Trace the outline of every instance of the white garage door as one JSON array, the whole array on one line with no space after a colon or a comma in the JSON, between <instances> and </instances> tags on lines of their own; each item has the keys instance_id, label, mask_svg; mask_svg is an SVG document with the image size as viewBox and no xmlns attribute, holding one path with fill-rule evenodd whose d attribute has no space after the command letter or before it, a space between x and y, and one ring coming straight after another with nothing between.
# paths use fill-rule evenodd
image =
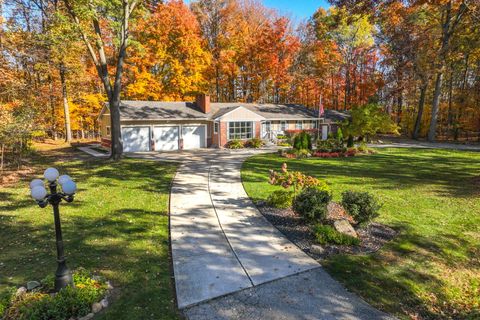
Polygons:
<instances>
[{"instance_id":1,"label":"white garage door","mask_svg":"<svg viewBox=\"0 0 480 320\"><path fill-rule=\"evenodd\" d=\"M178 150L179 146L178 142L179 138L179 130L178 126L163 126L161 127L154 127L154 131L155 151L159 151Z\"/></svg>"},{"instance_id":2,"label":"white garage door","mask_svg":"<svg viewBox=\"0 0 480 320\"><path fill-rule=\"evenodd\" d=\"M183 149L190 149L205 148L205 142L206 134L204 125L200 125L196 126L182 126Z\"/></svg>"},{"instance_id":3,"label":"white garage door","mask_svg":"<svg viewBox=\"0 0 480 320\"><path fill-rule=\"evenodd\" d=\"M126 152L135 152L150 151L150 127L122 127L122 131L123 151Z\"/></svg>"}]
</instances>

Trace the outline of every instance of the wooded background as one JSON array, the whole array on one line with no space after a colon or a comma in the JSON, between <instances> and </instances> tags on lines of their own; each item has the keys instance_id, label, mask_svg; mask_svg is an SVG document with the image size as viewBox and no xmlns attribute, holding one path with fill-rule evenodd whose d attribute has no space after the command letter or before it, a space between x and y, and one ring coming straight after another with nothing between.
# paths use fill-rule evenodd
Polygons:
<instances>
[{"instance_id":1,"label":"wooded background","mask_svg":"<svg viewBox=\"0 0 480 320\"><path fill-rule=\"evenodd\" d=\"M294 24L289 18L255 0L197 0L188 5L179 0L165 1L90 0L63 1L56 0L0 0L0 139L6 144L14 131L26 137L31 135L69 138L66 132L72 131L76 138L94 137L98 112L109 96L107 83L113 91L119 89L121 99L152 100L193 100L196 93L209 93L213 101L234 101L270 103L300 103L316 109L321 96L326 109L348 110L367 103L378 103L400 126L404 135L446 140L480 140L480 2L467 0L407 1L393 0L333 1L330 10L319 9L311 18ZM98 64L92 59L92 49L99 58ZM123 41L125 54L120 62ZM102 54L107 66L101 64ZM116 87L111 79L120 81Z\"/></svg>"}]
</instances>

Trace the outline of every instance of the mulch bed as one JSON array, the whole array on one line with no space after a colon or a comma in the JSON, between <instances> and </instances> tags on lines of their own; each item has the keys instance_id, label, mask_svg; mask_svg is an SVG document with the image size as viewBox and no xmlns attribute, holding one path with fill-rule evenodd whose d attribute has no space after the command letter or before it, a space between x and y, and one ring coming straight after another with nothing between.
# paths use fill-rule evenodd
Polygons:
<instances>
[{"instance_id":1,"label":"mulch bed","mask_svg":"<svg viewBox=\"0 0 480 320\"><path fill-rule=\"evenodd\" d=\"M270 207L263 203L258 203L257 206L260 212L291 241L297 245L301 249L315 259L324 259L332 255L339 254L366 254L375 252L381 248L384 244L394 238L397 232L390 227L374 222L364 227L356 229L361 244L357 246L333 245L322 245L325 253L317 254L310 252L311 245L316 244L315 236L307 222L290 208L286 209L279 209ZM336 218L344 218L344 213L342 207L333 202L329 207L329 217Z\"/></svg>"}]
</instances>

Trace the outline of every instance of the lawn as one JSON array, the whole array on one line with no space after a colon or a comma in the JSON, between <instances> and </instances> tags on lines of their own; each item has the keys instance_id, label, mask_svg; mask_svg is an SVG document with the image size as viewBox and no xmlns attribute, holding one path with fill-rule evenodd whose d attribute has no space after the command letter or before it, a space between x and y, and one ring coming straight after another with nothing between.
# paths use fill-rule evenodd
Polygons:
<instances>
[{"instance_id":1,"label":"lawn","mask_svg":"<svg viewBox=\"0 0 480 320\"><path fill-rule=\"evenodd\" d=\"M290 169L299 170L327 181L334 191L334 199L339 200L343 190L371 191L383 204L380 217L376 220L397 229L400 234L377 253L368 255L338 255L321 262L331 275L376 307L401 317L420 317L426 319L480 319L480 152L416 149L379 149L378 154L351 158L290 160L271 154L252 157L243 164L242 177L246 191L255 200L265 200L271 192L282 187L268 185L267 178L269 169L279 170L282 163L287 162Z\"/></svg>"},{"instance_id":2,"label":"lawn","mask_svg":"<svg viewBox=\"0 0 480 320\"><path fill-rule=\"evenodd\" d=\"M61 205L64 243L70 269L83 267L110 280L115 288L115 295L110 307L95 319L176 319L178 315L175 306L168 242L168 200L171 180L176 169L175 165L143 160L126 159L121 161L78 159L82 156L65 147L35 154L30 158L38 177L47 166L56 166L61 173L69 174L77 183L79 189L73 203ZM0 197L0 293L10 286L18 287L30 280L39 280L55 271L56 266L55 235L51 207L40 209L29 196L28 182L34 176L29 176L15 185L1 188Z\"/></svg>"}]
</instances>

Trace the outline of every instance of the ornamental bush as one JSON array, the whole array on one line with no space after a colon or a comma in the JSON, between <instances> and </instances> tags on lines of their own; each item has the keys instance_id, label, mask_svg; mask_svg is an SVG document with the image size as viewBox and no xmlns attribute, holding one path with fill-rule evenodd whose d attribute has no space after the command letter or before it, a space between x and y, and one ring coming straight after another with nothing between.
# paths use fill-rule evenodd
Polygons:
<instances>
[{"instance_id":1,"label":"ornamental bush","mask_svg":"<svg viewBox=\"0 0 480 320\"><path fill-rule=\"evenodd\" d=\"M336 139L328 139L326 140L318 140L317 143L317 151L322 153L337 152L346 152L347 149L344 147L343 142Z\"/></svg>"},{"instance_id":2,"label":"ornamental bush","mask_svg":"<svg viewBox=\"0 0 480 320\"><path fill-rule=\"evenodd\" d=\"M318 243L325 245L326 244L351 245L359 245L359 239L339 232L332 226L328 225L316 224L314 232Z\"/></svg>"},{"instance_id":3,"label":"ornamental bush","mask_svg":"<svg viewBox=\"0 0 480 320\"><path fill-rule=\"evenodd\" d=\"M241 149L245 147L244 142L240 140L236 139L235 139L228 141L226 145L226 148L233 149Z\"/></svg>"},{"instance_id":4,"label":"ornamental bush","mask_svg":"<svg viewBox=\"0 0 480 320\"><path fill-rule=\"evenodd\" d=\"M277 185L281 186L286 189L293 187L294 196L299 191L305 188L316 186L320 184L320 180L317 179L311 176L308 176L299 171L289 171L287 168L287 164L283 162L280 173L270 169L269 180L270 185Z\"/></svg>"},{"instance_id":5,"label":"ornamental bush","mask_svg":"<svg viewBox=\"0 0 480 320\"><path fill-rule=\"evenodd\" d=\"M82 269L75 272L73 276L75 287L68 287L61 289L58 293L51 295L54 280L51 276L41 281L42 285L38 290L31 291L20 295L11 295L10 301L6 305L7 307L3 314L3 320L24 319L55 320L62 320L81 317L90 313L92 304L101 300L105 295L107 291L107 286L104 280L94 280L85 270Z\"/></svg>"},{"instance_id":6,"label":"ornamental bush","mask_svg":"<svg viewBox=\"0 0 480 320\"><path fill-rule=\"evenodd\" d=\"M292 204L294 197L294 193L290 191L281 190L277 190L270 194L270 195L267 200L267 204L272 207L279 208L288 208L292 206Z\"/></svg>"},{"instance_id":7,"label":"ornamental bush","mask_svg":"<svg viewBox=\"0 0 480 320\"><path fill-rule=\"evenodd\" d=\"M312 150L311 135L305 131L302 131L302 132L295 136L293 145L294 149L299 150Z\"/></svg>"},{"instance_id":8,"label":"ornamental bush","mask_svg":"<svg viewBox=\"0 0 480 320\"><path fill-rule=\"evenodd\" d=\"M327 206L330 201L332 197L329 192L312 187L310 187L305 189L294 199L293 204L293 210L307 219L313 221L325 221L327 214Z\"/></svg>"},{"instance_id":9,"label":"ornamental bush","mask_svg":"<svg viewBox=\"0 0 480 320\"><path fill-rule=\"evenodd\" d=\"M359 224L365 223L370 221L379 215L379 210L381 206L377 201L369 192L365 192L346 191L342 193L342 205L345 209L355 220Z\"/></svg>"},{"instance_id":10,"label":"ornamental bush","mask_svg":"<svg viewBox=\"0 0 480 320\"><path fill-rule=\"evenodd\" d=\"M262 140L258 138L253 138L249 140L245 143L245 146L249 148L253 148L257 149L262 147L264 144Z\"/></svg>"}]
</instances>

